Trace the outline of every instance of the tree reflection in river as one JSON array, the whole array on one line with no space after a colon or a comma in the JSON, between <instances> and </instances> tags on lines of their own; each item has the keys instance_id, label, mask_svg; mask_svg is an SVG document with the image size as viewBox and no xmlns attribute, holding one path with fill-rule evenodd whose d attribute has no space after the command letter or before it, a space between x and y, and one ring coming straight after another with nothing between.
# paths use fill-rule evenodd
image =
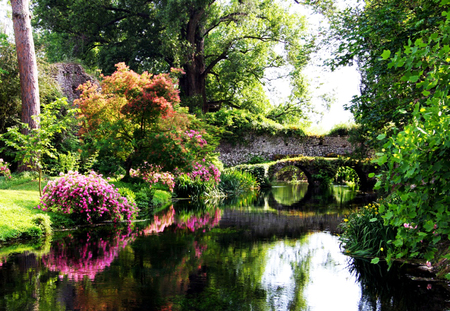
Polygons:
<instances>
[{"instance_id":1,"label":"tree reflection in river","mask_svg":"<svg viewBox=\"0 0 450 311\"><path fill-rule=\"evenodd\" d=\"M387 276L383 267L353 260L341 253L337 235L338 225L347 210L337 203L327 204L343 197L338 192L320 193L320 199L312 197L305 206L300 204L304 199L293 189L273 189L286 194L254 194L244 197L243 201L227 200L227 205L219 208L217 202L179 202L153 217L152 221L136 223L133 231L121 231L116 228L88 229L56 237L48 254L42 252L0 255L0 310L255 310L315 310L384 311L421 310L426 305L431 311L447 309L448 295L439 283L426 281L415 282L405 277L405 273L393 270ZM283 203L294 202L291 208Z\"/></svg>"}]
</instances>

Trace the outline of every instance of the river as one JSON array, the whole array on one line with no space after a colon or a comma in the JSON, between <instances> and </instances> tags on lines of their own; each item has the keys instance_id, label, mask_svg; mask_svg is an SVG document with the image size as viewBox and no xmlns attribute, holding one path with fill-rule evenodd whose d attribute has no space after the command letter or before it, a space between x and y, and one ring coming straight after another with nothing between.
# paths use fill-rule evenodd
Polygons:
<instances>
[{"instance_id":1,"label":"river","mask_svg":"<svg viewBox=\"0 0 450 311\"><path fill-rule=\"evenodd\" d=\"M149 221L139 222L128 228L106 226L59 232L38 247L31 245L17 245L0 249L0 310L272 310L335 310L339 311L398 310L450 310L450 295L448 283L435 281L406 267L394 267L389 271L382 265L372 265L369 260L352 258L343 254L339 241L339 224L352 208L362 205L367 198L346 187L335 186L325 192L310 194L305 184L295 185L281 184L268 191L244 196L239 199L203 202L178 201L157 214Z\"/></svg>"}]
</instances>

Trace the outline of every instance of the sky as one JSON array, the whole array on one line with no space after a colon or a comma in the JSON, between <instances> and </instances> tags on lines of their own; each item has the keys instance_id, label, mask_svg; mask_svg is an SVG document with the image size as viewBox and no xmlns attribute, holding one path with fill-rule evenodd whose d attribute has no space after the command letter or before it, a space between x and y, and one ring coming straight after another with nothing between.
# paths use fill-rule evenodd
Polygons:
<instances>
[{"instance_id":1,"label":"sky","mask_svg":"<svg viewBox=\"0 0 450 311\"><path fill-rule=\"evenodd\" d=\"M309 84L309 90L312 97L311 101L315 111L320 114L309 114L310 121L312 121L311 128L313 132L324 133L328 131L337 124L353 122L353 117L351 113L344 109L345 105L349 104L353 97L360 94L359 90L360 82L360 75L356 66L346 67L342 67L332 72L323 65L323 61L331 56L330 51L324 48L312 55L310 63L303 71ZM325 20L321 15L313 13L311 9L305 6L297 5L290 5L291 11L307 17L308 29L311 33L316 33L320 31L319 28L328 26ZM288 79L284 79L277 81L271 81L269 86L265 89L270 90L269 97L272 104L278 104L287 99L290 93L289 83ZM358 5L358 0L335 0L339 10L351 5ZM334 99L328 110L320 96L325 94L331 95Z\"/></svg>"}]
</instances>

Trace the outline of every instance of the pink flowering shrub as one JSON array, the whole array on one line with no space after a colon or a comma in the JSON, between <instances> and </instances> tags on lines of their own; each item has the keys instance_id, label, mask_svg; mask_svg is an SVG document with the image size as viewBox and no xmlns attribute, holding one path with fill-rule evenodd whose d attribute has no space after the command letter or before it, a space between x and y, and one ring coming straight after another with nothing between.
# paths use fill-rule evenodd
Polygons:
<instances>
[{"instance_id":1,"label":"pink flowering shrub","mask_svg":"<svg viewBox=\"0 0 450 311\"><path fill-rule=\"evenodd\" d=\"M185 132L185 135L191 139L191 143L195 143L199 145L197 146L203 147L207 145L207 141L205 140L200 132L194 130L190 130Z\"/></svg>"},{"instance_id":2,"label":"pink flowering shrub","mask_svg":"<svg viewBox=\"0 0 450 311\"><path fill-rule=\"evenodd\" d=\"M93 171L87 177L76 172L69 171L69 173L54 181L49 182L44 189L40 204L37 208L44 211L49 210L69 214L76 220L93 224L101 221L112 220L115 222L125 220L130 222L136 213L136 207L134 203L130 203L126 198L121 196L117 190L104 179Z\"/></svg>"},{"instance_id":3,"label":"pink flowering shrub","mask_svg":"<svg viewBox=\"0 0 450 311\"><path fill-rule=\"evenodd\" d=\"M208 167L206 164L203 164L196 162L194 166L192 171L186 174L192 179L196 179L197 178L204 182L213 182L216 186L220 181L220 171L212 164L211 163ZM203 162L205 162L205 159L203 159Z\"/></svg>"},{"instance_id":4,"label":"pink flowering shrub","mask_svg":"<svg viewBox=\"0 0 450 311\"><path fill-rule=\"evenodd\" d=\"M141 167L135 170L133 169L130 170L130 177L137 177L141 178L150 184L150 188L155 184L159 182L160 183L167 186L172 193L175 186L174 175L169 172L163 172L161 166L149 164L146 161Z\"/></svg>"},{"instance_id":5,"label":"pink flowering shrub","mask_svg":"<svg viewBox=\"0 0 450 311\"><path fill-rule=\"evenodd\" d=\"M0 175L3 175L8 178L11 178L11 172L9 168L9 163L5 162L1 157L0 159Z\"/></svg>"},{"instance_id":6,"label":"pink flowering shrub","mask_svg":"<svg viewBox=\"0 0 450 311\"><path fill-rule=\"evenodd\" d=\"M220 172L213 164L207 165L205 159L203 159L204 164L196 162L193 166L193 170L189 172L181 173L178 174L175 180L175 191L179 197L199 197L205 194L210 193L214 190L220 181Z\"/></svg>"}]
</instances>

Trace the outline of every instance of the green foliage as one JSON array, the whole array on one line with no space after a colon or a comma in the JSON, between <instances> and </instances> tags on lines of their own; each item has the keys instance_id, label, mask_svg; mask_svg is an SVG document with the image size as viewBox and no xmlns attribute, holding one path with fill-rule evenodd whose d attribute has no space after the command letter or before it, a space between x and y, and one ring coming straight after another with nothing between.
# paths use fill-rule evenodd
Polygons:
<instances>
[{"instance_id":1,"label":"green foliage","mask_svg":"<svg viewBox=\"0 0 450 311\"><path fill-rule=\"evenodd\" d=\"M14 45L13 45L6 40L0 40L0 61L2 70L0 73L0 133L4 133L7 127L15 125L20 118L21 107L19 71L18 66L16 53Z\"/></svg>"},{"instance_id":2,"label":"green foliage","mask_svg":"<svg viewBox=\"0 0 450 311\"><path fill-rule=\"evenodd\" d=\"M1 63L0 77L0 134L4 133L7 128L18 124L21 114L21 97L19 71L15 46L0 34L0 65ZM58 85L53 77L53 67L44 59L38 54L37 62L38 66L38 79L40 94L40 101L43 106L53 101L58 97L62 95Z\"/></svg>"},{"instance_id":3,"label":"green foliage","mask_svg":"<svg viewBox=\"0 0 450 311\"><path fill-rule=\"evenodd\" d=\"M354 256L371 257L384 257L389 251L393 249L393 245L389 242L396 236L396 228L392 226L385 226L384 221L379 211L379 203L371 203L355 211L348 216L341 225L343 232L340 237L341 242L347 254Z\"/></svg>"},{"instance_id":4,"label":"green foliage","mask_svg":"<svg viewBox=\"0 0 450 311\"><path fill-rule=\"evenodd\" d=\"M259 164L264 163L269 161L265 158L259 155L255 155L251 157L246 163L247 164Z\"/></svg>"},{"instance_id":5,"label":"green foliage","mask_svg":"<svg viewBox=\"0 0 450 311\"><path fill-rule=\"evenodd\" d=\"M203 195L207 193L212 189L212 184L205 182L198 178L192 178L185 174L181 174L175 178L175 184L174 193L180 198L186 198L190 197L194 199L200 198Z\"/></svg>"},{"instance_id":6,"label":"green foliage","mask_svg":"<svg viewBox=\"0 0 450 311\"><path fill-rule=\"evenodd\" d=\"M379 61L380 57L386 59L404 47L420 38L428 37L439 29L441 23L445 22L446 17L442 14L449 5L439 5L441 0L394 0L390 1L377 0L368 2L363 6L355 7L336 14L331 21L332 36L341 42L329 63L333 68L354 63L358 65L361 76L361 95L355 97L347 108L354 114L355 120L363 129L363 135L371 139L373 144L377 144L375 137L381 132L391 133L393 127L401 128L411 120L415 102L427 105L426 98L420 89L411 87L423 73L435 70L432 63L423 57L422 70L411 72L408 77L404 77L404 72L399 68L390 68Z\"/></svg>"},{"instance_id":7,"label":"green foliage","mask_svg":"<svg viewBox=\"0 0 450 311\"><path fill-rule=\"evenodd\" d=\"M29 130L28 134L23 134L22 129L29 129L28 124L24 123L20 123L20 127L16 126L8 128L8 132L4 134L0 135L0 140L4 142L8 147L14 150L15 160L20 163L24 163L32 169L39 171L39 177L41 180L41 172L44 167L43 156L55 157L55 149L51 143L52 139L56 133L60 133L68 127L74 120L77 109L69 109L64 117L57 120L57 115L63 106L67 106L66 99L59 99L54 102L49 104L44 107L44 112L37 116L32 117L39 120L40 127ZM41 187L38 189L41 191Z\"/></svg>"},{"instance_id":8,"label":"green foliage","mask_svg":"<svg viewBox=\"0 0 450 311\"><path fill-rule=\"evenodd\" d=\"M288 68L293 91L291 103L295 106L302 106L305 102L302 97L307 86L300 71L306 65L311 47L306 33L306 21L304 17L289 13L288 4L270 0L253 0L248 2L214 2L177 0L154 3L142 0L127 0L120 2L95 0L88 2L80 0L64 1L38 0L34 5L35 27L40 28L38 41L44 44L52 60L81 59L90 67L98 66L106 74L112 74L116 62L127 62L134 71L165 72L171 67L181 67L186 73L180 84L184 104L191 107L190 112L206 111L211 107L236 107L256 113L264 113L269 102L263 87L266 69ZM274 74L285 77L285 72ZM283 48L279 53L277 48L280 44Z\"/></svg>"},{"instance_id":9,"label":"green foliage","mask_svg":"<svg viewBox=\"0 0 450 311\"><path fill-rule=\"evenodd\" d=\"M403 49L391 57L389 67L402 73L402 81L411 85L417 98L410 123L395 130L393 135L379 134L378 139L383 145L383 149L377 155L376 163L386 169L385 173L379 175L378 187L391 195L380 208L386 223L398 228L398 233L393 243L395 249L388 255L388 259L422 257L429 261L433 260L440 242L447 239L450 233L448 220L449 214L450 165L448 159L450 152L450 141L448 133L450 118L448 103L450 87L448 83L450 71L448 57L450 38L450 11L442 14L445 19L433 33L427 32L423 38L408 42ZM399 110L401 114L409 113L404 110ZM425 101L423 105L418 103Z\"/></svg>"},{"instance_id":10,"label":"green foliage","mask_svg":"<svg viewBox=\"0 0 450 311\"><path fill-rule=\"evenodd\" d=\"M307 178L303 172L298 168L294 166L287 166L276 172L275 177L274 175L275 180L280 181L296 183L303 181L307 181Z\"/></svg>"},{"instance_id":11,"label":"green foliage","mask_svg":"<svg viewBox=\"0 0 450 311\"><path fill-rule=\"evenodd\" d=\"M313 180L317 182L318 182L321 187L326 187L330 185L333 181L336 174L337 167L328 161L323 158L315 158L313 162L312 163L313 166L317 169L318 173L312 175Z\"/></svg>"},{"instance_id":12,"label":"green foliage","mask_svg":"<svg viewBox=\"0 0 450 311\"><path fill-rule=\"evenodd\" d=\"M333 126L333 128L325 135L328 136L334 137L339 136L345 136L354 135L352 134L358 131L359 126L353 123L341 123Z\"/></svg>"},{"instance_id":13,"label":"green foliage","mask_svg":"<svg viewBox=\"0 0 450 311\"><path fill-rule=\"evenodd\" d=\"M355 170L349 167L339 167L337 170L334 180L334 183L341 184L347 184L351 183L352 184L358 184L359 182L359 178Z\"/></svg>"},{"instance_id":14,"label":"green foliage","mask_svg":"<svg viewBox=\"0 0 450 311\"><path fill-rule=\"evenodd\" d=\"M292 125L282 125L259 114L253 114L243 110L221 110L217 112L206 114L204 118L207 123L221 128L225 130L224 134L222 135L225 140L233 142L242 142L243 137L245 134L252 133L259 135L263 134L276 135L283 135L287 137L294 136L305 136L304 132L300 127Z\"/></svg>"},{"instance_id":15,"label":"green foliage","mask_svg":"<svg viewBox=\"0 0 450 311\"><path fill-rule=\"evenodd\" d=\"M223 171L221 175L221 180L219 184L219 188L222 192L227 194L238 195L246 192L253 191L259 188L259 185L255 176L254 176L248 172L241 171L237 169L228 169Z\"/></svg>"},{"instance_id":16,"label":"green foliage","mask_svg":"<svg viewBox=\"0 0 450 311\"><path fill-rule=\"evenodd\" d=\"M258 184L262 187L270 187L270 182L267 173L267 164L259 164L251 165L246 164L242 165L239 165L235 167L234 168L243 172L245 172L249 173L255 177Z\"/></svg>"}]
</instances>

